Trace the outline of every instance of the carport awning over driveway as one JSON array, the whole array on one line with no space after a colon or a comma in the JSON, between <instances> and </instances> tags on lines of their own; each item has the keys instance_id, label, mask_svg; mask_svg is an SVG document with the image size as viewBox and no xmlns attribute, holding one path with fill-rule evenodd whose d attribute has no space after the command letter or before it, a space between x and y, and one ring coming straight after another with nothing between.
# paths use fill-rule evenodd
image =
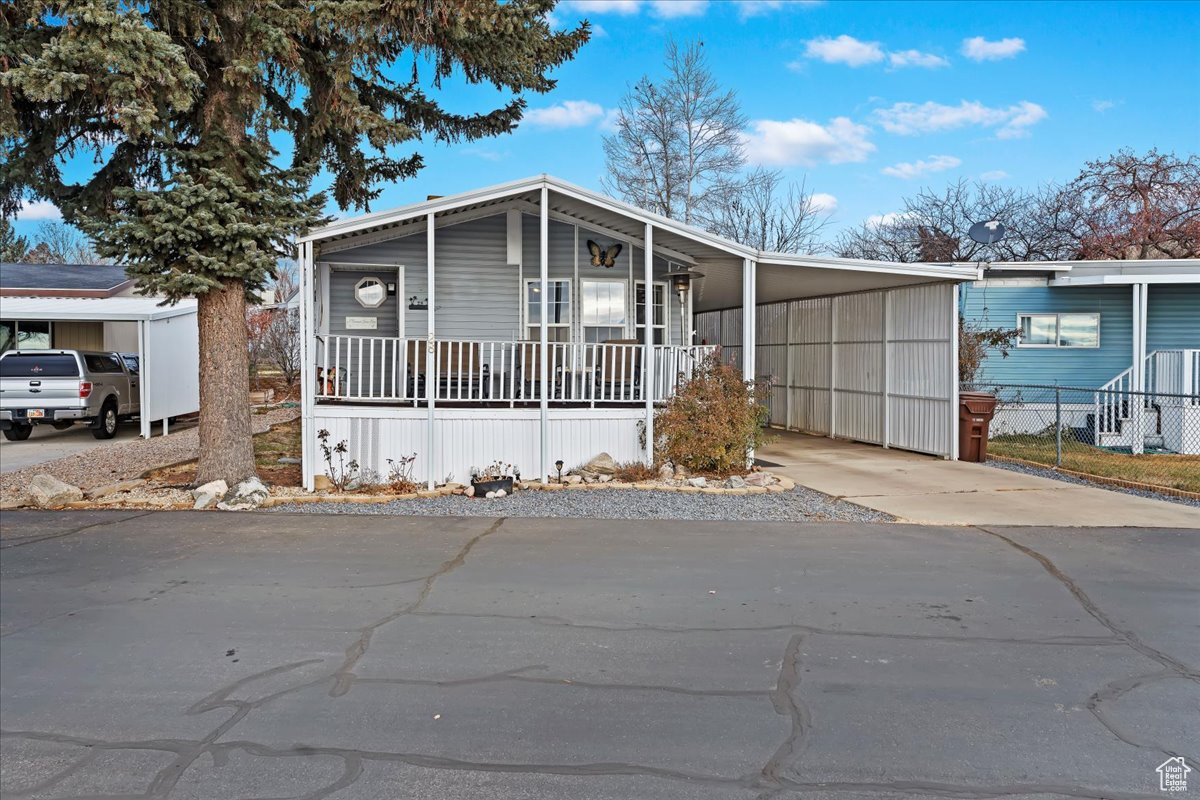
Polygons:
<instances>
[{"instance_id":1,"label":"carport awning over driveway","mask_svg":"<svg viewBox=\"0 0 1200 800\"><path fill-rule=\"evenodd\" d=\"M0 315L6 318L60 321L152 321L196 313L196 301L186 300L172 306L163 306L158 298L127 296L103 298L23 297L6 296L0 299Z\"/></svg>"}]
</instances>

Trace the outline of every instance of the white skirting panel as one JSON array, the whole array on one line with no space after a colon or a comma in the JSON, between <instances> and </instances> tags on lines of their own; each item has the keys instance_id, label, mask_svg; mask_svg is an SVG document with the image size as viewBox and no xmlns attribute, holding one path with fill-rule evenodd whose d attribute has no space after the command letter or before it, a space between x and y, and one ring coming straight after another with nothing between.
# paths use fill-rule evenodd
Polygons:
<instances>
[{"instance_id":1,"label":"white skirting panel","mask_svg":"<svg viewBox=\"0 0 1200 800\"><path fill-rule=\"evenodd\" d=\"M514 465L525 478L538 478L540 449L538 409L436 409L434 428L434 454L428 454L427 415L424 409L335 406L315 406L312 436L324 428L330 432L330 445L345 440L349 449L346 459L355 458L363 469L371 469L384 479L388 472L387 460L416 453L413 478L422 482L427 480L469 482L471 467L483 467L497 460ZM607 452L618 462L638 460L642 454L638 443L639 423L645 414L639 409L550 409L548 424L550 461L564 460L564 471L580 465L601 452ZM318 447L316 464L305 464L306 478L325 472Z\"/></svg>"}]
</instances>

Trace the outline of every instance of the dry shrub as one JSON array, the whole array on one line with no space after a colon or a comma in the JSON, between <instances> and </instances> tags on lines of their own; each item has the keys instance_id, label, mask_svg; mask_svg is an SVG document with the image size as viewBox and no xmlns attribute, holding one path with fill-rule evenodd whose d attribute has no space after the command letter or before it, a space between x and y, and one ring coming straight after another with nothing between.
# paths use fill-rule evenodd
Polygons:
<instances>
[{"instance_id":1,"label":"dry shrub","mask_svg":"<svg viewBox=\"0 0 1200 800\"><path fill-rule=\"evenodd\" d=\"M614 481L632 483L654 480L658 477L657 470L651 466L639 461L630 461L616 465L613 475Z\"/></svg>"},{"instance_id":2,"label":"dry shrub","mask_svg":"<svg viewBox=\"0 0 1200 800\"><path fill-rule=\"evenodd\" d=\"M655 415L656 461L670 460L694 473L740 474L746 471L749 451L763 445L767 439L764 428L770 414L765 404L771 385L769 381L744 381L739 370L731 365L722 363L714 352L700 363L691 377Z\"/></svg>"}]
</instances>

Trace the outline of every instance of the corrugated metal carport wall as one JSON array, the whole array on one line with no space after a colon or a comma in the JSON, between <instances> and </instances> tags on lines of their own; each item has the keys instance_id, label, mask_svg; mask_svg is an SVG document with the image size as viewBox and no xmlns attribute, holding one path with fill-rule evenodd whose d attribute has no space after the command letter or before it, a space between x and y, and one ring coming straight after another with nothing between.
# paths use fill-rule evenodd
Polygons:
<instances>
[{"instance_id":1,"label":"corrugated metal carport wall","mask_svg":"<svg viewBox=\"0 0 1200 800\"><path fill-rule=\"evenodd\" d=\"M771 378L774 385L769 402L772 426L957 458L957 317L956 284L947 282L770 303L756 307L756 373ZM742 359L741 308L699 313L696 318L697 340L721 344L725 360L740 366Z\"/></svg>"}]
</instances>

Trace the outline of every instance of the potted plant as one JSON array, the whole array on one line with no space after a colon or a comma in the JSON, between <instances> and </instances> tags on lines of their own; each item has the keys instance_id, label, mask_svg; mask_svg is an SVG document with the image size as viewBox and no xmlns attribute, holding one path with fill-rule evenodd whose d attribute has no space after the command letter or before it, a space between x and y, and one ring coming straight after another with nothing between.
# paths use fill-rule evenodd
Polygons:
<instances>
[{"instance_id":1,"label":"potted plant","mask_svg":"<svg viewBox=\"0 0 1200 800\"><path fill-rule=\"evenodd\" d=\"M513 491L514 481L519 481L520 477L519 471L512 465L498 460L482 469L471 467L471 483L475 489L475 497L483 497L488 493L502 490L509 494Z\"/></svg>"}]
</instances>

